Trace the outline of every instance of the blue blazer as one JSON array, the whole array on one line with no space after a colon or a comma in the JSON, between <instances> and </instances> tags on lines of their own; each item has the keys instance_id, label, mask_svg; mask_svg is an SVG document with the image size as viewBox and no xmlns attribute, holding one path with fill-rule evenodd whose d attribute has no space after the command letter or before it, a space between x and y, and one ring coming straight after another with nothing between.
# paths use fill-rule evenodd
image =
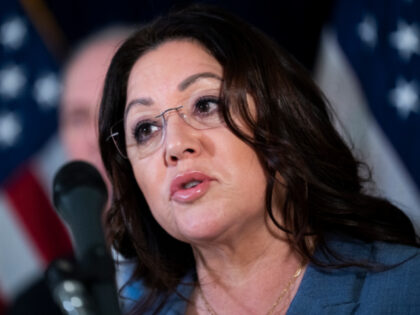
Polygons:
<instances>
[{"instance_id":1,"label":"blue blazer","mask_svg":"<svg viewBox=\"0 0 420 315\"><path fill-rule=\"evenodd\" d=\"M336 239L330 242L334 248L347 257L356 260L374 261L386 265L399 265L386 271L376 272L354 267L329 271L323 270L310 264L306 271L296 295L293 300L287 313L288 315L307 314L391 314L420 315L420 249L411 247L377 242L369 244L358 241L345 241ZM317 252L315 256L323 256Z\"/></svg>"},{"instance_id":2,"label":"blue blazer","mask_svg":"<svg viewBox=\"0 0 420 315\"><path fill-rule=\"evenodd\" d=\"M325 315L332 314L389 314L420 315L420 249L401 245L389 244L380 242L366 243L356 240L333 237L328 243L344 257L358 261L373 261L385 265L399 265L386 271L374 272L361 268L351 267L342 269L328 270L309 264L296 294L288 310L286 315L319 314ZM173 295L167 302L164 308L159 314L172 315L184 315L188 304L177 295ZM181 284L178 288L178 292L187 297L191 294L192 286ZM318 250L314 256L326 262L325 256Z\"/></svg>"}]
</instances>

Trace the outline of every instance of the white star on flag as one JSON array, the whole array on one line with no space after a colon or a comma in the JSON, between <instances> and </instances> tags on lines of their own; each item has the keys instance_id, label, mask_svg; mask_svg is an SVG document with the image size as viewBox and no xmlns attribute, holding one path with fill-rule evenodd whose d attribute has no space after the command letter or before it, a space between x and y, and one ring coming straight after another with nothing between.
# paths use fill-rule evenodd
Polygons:
<instances>
[{"instance_id":1,"label":"white star on flag","mask_svg":"<svg viewBox=\"0 0 420 315\"><path fill-rule=\"evenodd\" d=\"M357 29L359 36L364 43L372 49L376 46L377 40L377 25L376 21L374 17L370 15L365 15L361 23L358 24Z\"/></svg>"},{"instance_id":2,"label":"white star on flag","mask_svg":"<svg viewBox=\"0 0 420 315\"><path fill-rule=\"evenodd\" d=\"M406 119L408 118L411 112L418 112L419 108L419 96L418 85L416 81L407 82L404 78L399 78L396 83L396 87L390 91L390 102L396 107L401 118Z\"/></svg>"},{"instance_id":3,"label":"white star on flag","mask_svg":"<svg viewBox=\"0 0 420 315\"><path fill-rule=\"evenodd\" d=\"M396 31L390 35L390 41L392 45L397 49L400 55L405 61L409 61L409 60L414 53L420 54L420 37L418 28L416 24L409 25L403 21L399 21L397 27Z\"/></svg>"},{"instance_id":4,"label":"white star on flag","mask_svg":"<svg viewBox=\"0 0 420 315\"><path fill-rule=\"evenodd\" d=\"M40 77L35 81L33 90L33 94L34 98L40 106L41 108L46 109L54 107L57 105L58 100L60 93L60 89L61 89L59 81L56 75L52 72L44 75Z\"/></svg>"},{"instance_id":5,"label":"white star on flag","mask_svg":"<svg viewBox=\"0 0 420 315\"><path fill-rule=\"evenodd\" d=\"M3 23L0 29L0 42L6 47L12 49L18 49L23 43L27 33L27 29L24 20L20 17L16 16Z\"/></svg>"},{"instance_id":6,"label":"white star on flag","mask_svg":"<svg viewBox=\"0 0 420 315\"><path fill-rule=\"evenodd\" d=\"M14 145L22 131L22 127L16 115L12 111L4 114L0 115L0 147L10 147Z\"/></svg>"},{"instance_id":7,"label":"white star on flag","mask_svg":"<svg viewBox=\"0 0 420 315\"><path fill-rule=\"evenodd\" d=\"M0 72L0 95L5 99L11 99L17 97L20 92L23 88L26 83L26 77L22 68L16 65L10 65L3 68Z\"/></svg>"}]
</instances>

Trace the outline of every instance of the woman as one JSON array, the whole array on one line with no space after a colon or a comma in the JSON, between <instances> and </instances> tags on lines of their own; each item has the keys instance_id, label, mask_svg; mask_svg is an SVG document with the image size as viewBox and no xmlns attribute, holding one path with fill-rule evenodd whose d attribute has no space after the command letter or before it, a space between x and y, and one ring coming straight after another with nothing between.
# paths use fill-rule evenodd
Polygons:
<instances>
[{"instance_id":1,"label":"woman","mask_svg":"<svg viewBox=\"0 0 420 315\"><path fill-rule=\"evenodd\" d=\"M403 213L387 201L366 195L363 191L358 162L332 126L324 98L302 67L262 33L234 17L213 8L192 7L158 19L140 30L124 43L114 57L106 78L100 116L100 146L105 166L113 184L114 196L107 220L110 242L126 257L134 258L136 265L133 280L140 284L142 293L133 314L295 314L353 313L356 309L361 313L416 313L420 311L419 253L417 240L411 223Z\"/></svg>"}]
</instances>

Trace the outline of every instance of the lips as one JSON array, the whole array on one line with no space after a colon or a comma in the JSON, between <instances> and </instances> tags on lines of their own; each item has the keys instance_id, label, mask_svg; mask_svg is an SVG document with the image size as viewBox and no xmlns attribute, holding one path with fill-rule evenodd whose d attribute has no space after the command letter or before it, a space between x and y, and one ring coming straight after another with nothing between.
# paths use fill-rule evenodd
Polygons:
<instances>
[{"instance_id":1,"label":"lips","mask_svg":"<svg viewBox=\"0 0 420 315\"><path fill-rule=\"evenodd\" d=\"M170 188L170 199L177 202L183 203L187 203L192 202L198 199L206 193L210 186L210 182L214 179L198 171L193 171L177 175L172 182Z\"/></svg>"}]
</instances>

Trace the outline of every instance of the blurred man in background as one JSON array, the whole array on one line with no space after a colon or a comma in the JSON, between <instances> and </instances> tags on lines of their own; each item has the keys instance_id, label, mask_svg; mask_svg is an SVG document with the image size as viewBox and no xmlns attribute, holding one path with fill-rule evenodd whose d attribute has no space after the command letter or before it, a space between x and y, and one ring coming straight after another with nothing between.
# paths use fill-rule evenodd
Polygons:
<instances>
[{"instance_id":1,"label":"blurred man in background","mask_svg":"<svg viewBox=\"0 0 420 315\"><path fill-rule=\"evenodd\" d=\"M62 91L59 109L59 134L62 146L67 160L81 160L91 163L97 168L104 179L109 191L110 186L105 174L104 168L101 160L97 140L97 117L105 75L113 55L119 46L129 34L132 29L123 27L111 27L92 35L83 41L74 51L63 68L62 75ZM9 315L26 314L60 314L59 310L53 301L45 281L42 277L34 282L18 296L8 312Z\"/></svg>"},{"instance_id":2,"label":"blurred man in background","mask_svg":"<svg viewBox=\"0 0 420 315\"><path fill-rule=\"evenodd\" d=\"M60 109L59 110L59 133L66 153L70 160L83 160L89 162L97 168L106 182L109 189L109 184L106 178L105 171L101 159L97 140L98 136L97 123L99 105L106 72L112 57L118 47L128 34L129 30L125 28L114 27L105 30L87 39L77 48L64 69L63 74L63 86Z\"/></svg>"}]
</instances>

